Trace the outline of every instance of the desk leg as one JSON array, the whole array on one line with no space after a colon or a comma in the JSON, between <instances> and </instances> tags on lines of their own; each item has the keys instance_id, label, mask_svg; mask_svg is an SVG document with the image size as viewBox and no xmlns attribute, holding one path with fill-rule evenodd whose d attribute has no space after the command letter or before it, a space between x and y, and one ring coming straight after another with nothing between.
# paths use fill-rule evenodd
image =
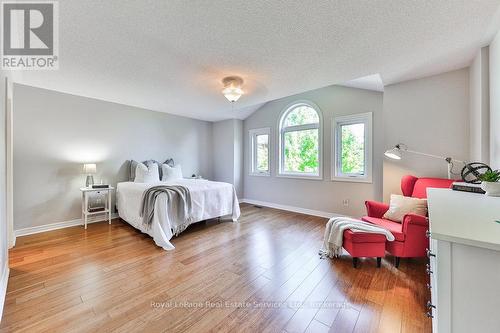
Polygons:
<instances>
[{"instance_id":1,"label":"desk leg","mask_svg":"<svg viewBox=\"0 0 500 333\"><path fill-rule=\"evenodd\" d=\"M111 192L112 191L108 190L108 223L111 224Z\"/></svg>"},{"instance_id":2,"label":"desk leg","mask_svg":"<svg viewBox=\"0 0 500 333\"><path fill-rule=\"evenodd\" d=\"M85 196L84 192L82 192L81 203L81 214L82 224L84 220L84 204Z\"/></svg>"},{"instance_id":3,"label":"desk leg","mask_svg":"<svg viewBox=\"0 0 500 333\"><path fill-rule=\"evenodd\" d=\"M84 192L84 206L85 204L84 211L84 228L87 229L87 225L88 209L88 196L86 192Z\"/></svg>"}]
</instances>

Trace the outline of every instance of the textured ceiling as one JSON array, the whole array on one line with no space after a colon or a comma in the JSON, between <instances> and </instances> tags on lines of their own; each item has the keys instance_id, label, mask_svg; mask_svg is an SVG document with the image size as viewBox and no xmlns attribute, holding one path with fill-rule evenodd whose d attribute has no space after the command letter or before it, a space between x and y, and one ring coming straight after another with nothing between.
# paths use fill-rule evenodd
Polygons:
<instances>
[{"instance_id":1,"label":"textured ceiling","mask_svg":"<svg viewBox=\"0 0 500 333\"><path fill-rule=\"evenodd\" d=\"M199 0L159 0L125 1L59 0L60 22L60 69L56 71L28 71L15 74L15 82L176 114L207 120L246 117L265 101L378 73L386 84L468 66L478 48L489 43L497 27L499 0L444 0L426 1L402 0L370 1L355 0L333 1L307 0L294 1L226 0L211 1ZM228 75L238 75L244 78L246 94L232 107L220 92L222 88L221 79Z\"/></svg>"},{"instance_id":2,"label":"textured ceiling","mask_svg":"<svg viewBox=\"0 0 500 333\"><path fill-rule=\"evenodd\" d=\"M339 85L350 87L370 90L377 91L381 92L384 91L384 85L382 79L379 74L375 74L367 76L351 80L341 84Z\"/></svg>"}]
</instances>

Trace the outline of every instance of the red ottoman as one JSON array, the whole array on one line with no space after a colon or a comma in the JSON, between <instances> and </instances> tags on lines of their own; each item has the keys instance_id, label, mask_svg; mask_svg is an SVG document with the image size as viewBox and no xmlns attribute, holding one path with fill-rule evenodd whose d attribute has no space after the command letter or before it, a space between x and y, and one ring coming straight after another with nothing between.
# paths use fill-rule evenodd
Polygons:
<instances>
[{"instance_id":1,"label":"red ottoman","mask_svg":"<svg viewBox=\"0 0 500 333\"><path fill-rule=\"evenodd\" d=\"M354 232L350 230L345 230L343 236L343 247L353 258L353 265L355 269L357 266L357 258L362 257L377 257L377 267L380 267L381 263L381 258L385 256L385 249L386 239L385 235L372 233Z\"/></svg>"}]
</instances>

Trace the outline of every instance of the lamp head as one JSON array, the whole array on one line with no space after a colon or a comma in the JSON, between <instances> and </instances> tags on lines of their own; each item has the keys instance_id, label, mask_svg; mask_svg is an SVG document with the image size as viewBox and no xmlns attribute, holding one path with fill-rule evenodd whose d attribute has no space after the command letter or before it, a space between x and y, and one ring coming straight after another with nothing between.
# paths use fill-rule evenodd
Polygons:
<instances>
[{"instance_id":1,"label":"lamp head","mask_svg":"<svg viewBox=\"0 0 500 333\"><path fill-rule=\"evenodd\" d=\"M386 157L397 160L401 160L402 157L401 152L399 145L396 145L394 148L387 150L384 154Z\"/></svg>"}]
</instances>

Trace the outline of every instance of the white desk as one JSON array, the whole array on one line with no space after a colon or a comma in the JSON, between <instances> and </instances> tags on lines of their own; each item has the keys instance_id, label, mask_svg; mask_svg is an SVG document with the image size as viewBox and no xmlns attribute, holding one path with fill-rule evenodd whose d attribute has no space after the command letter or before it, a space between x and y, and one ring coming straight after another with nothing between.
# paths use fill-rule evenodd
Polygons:
<instances>
[{"instance_id":1,"label":"white desk","mask_svg":"<svg viewBox=\"0 0 500 333\"><path fill-rule=\"evenodd\" d=\"M431 302L429 306L429 315L433 317L433 332L445 333L498 332L500 325L500 317L497 312L500 307L500 221L500 198L446 189L427 189L428 196L430 227L430 265L429 269L431 293Z\"/></svg>"},{"instance_id":2,"label":"white desk","mask_svg":"<svg viewBox=\"0 0 500 333\"><path fill-rule=\"evenodd\" d=\"M84 221L84 228L87 229L87 225L88 217L89 216L100 214L108 214L108 223L111 224L111 200L112 192L116 189L111 186L107 188L99 188L83 187L79 189L82 193L82 218ZM105 203L105 209L93 212L89 211L88 201L90 193L107 193L108 199Z\"/></svg>"}]
</instances>

